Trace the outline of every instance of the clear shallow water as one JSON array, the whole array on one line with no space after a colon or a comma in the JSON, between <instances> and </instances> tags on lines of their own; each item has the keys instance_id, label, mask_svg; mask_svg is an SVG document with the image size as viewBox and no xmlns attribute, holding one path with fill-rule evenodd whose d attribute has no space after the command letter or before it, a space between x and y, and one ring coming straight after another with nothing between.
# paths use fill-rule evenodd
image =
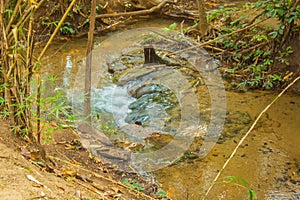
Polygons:
<instances>
[{"instance_id":1,"label":"clear shallow water","mask_svg":"<svg viewBox=\"0 0 300 200\"><path fill-rule=\"evenodd\" d=\"M229 175L240 177L248 181L256 192L259 199L300 199L300 165L300 132L300 96L289 93L281 97L262 118L223 173L221 177ZM244 93L226 92L227 118L222 136L209 155L201 159L186 159L173 165L154 172L156 179L162 184L162 188L174 199L198 199L202 197L214 177L231 153L237 143L258 115L272 100L276 96L276 92L254 91ZM48 53L48 58L46 58L45 75L57 75L58 81L45 92L50 92L56 88L66 88L76 81L78 89L83 86L83 81L76 80L78 72L78 66L82 65L85 52L86 40L78 40L65 43L57 43ZM118 123L125 124L124 117L129 111L127 107L129 97L124 89L111 84L110 75L99 73L100 84L95 90L95 108L110 113L114 113L119 116ZM244 188L229 184L217 184L211 192L208 199L246 199L248 194ZM190 150L195 151L200 148L201 142L194 141ZM96 44L99 45L102 39L97 39Z\"/></svg>"},{"instance_id":2,"label":"clear shallow water","mask_svg":"<svg viewBox=\"0 0 300 200\"><path fill-rule=\"evenodd\" d=\"M106 86L100 89L95 89L93 98L95 103L93 103L93 106L96 112L103 113L109 113L113 114L114 121L115 121L118 126L123 126L127 124L125 121L126 116L130 113L130 109L127 107L131 104L130 103L134 101L134 98L130 97L127 92L126 88L122 87L119 87L115 85L109 85L111 86Z\"/></svg>"}]
</instances>

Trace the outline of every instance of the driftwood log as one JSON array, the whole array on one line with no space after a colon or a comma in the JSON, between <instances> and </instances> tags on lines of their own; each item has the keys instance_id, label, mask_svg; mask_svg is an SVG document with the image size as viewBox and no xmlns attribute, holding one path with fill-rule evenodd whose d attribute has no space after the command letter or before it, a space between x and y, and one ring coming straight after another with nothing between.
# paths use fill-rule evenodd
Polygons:
<instances>
[{"instance_id":1,"label":"driftwood log","mask_svg":"<svg viewBox=\"0 0 300 200\"><path fill-rule=\"evenodd\" d=\"M144 9L148 9L154 6L156 6L162 2L164 0L131 0L133 6L137 8Z\"/></svg>"},{"instance_id":2,"label":"driftwood log","mask_svg":"<svg viewBox=\"0 0 300 200\"><path fill-rule=\"evenodd\" d=\"M97 0L97 5L101 5L103 7L109 7L113 9L111 10L119 10L125 7L130 7L140 9L148 9L161 3L164 0L113 0L109 1L105 0Z\"/></svg>"}]
</instances>

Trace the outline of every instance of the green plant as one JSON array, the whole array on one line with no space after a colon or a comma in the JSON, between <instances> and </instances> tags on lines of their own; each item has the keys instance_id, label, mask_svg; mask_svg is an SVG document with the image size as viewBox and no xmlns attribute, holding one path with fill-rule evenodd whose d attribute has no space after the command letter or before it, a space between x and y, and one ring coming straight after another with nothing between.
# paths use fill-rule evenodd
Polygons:
<instances>
[{"instance_id":1,"label":"green plant","mask_svg":"<svg viewBox=\"0 0 300 200\"><path fill-rule=\"evenodd\" d=\"M178 24L174 22L175 23L170 24L169 27L165 27L161 29L166 33L169 33L175 30L176 30L176 29L178 25ZM184 34L179 34L179 33L171 37L175 37L173 38L176 39L180 41L183 41L185 39L183 35ZM184 32L188 31L187 29L182 31L184 31ZM191 28L193 27L189 27L188 29Z\"/></svg>"},{"instance_id":2,"label":"green plant","mask_svg":"<svg viewBox=\"0 0 300 200\"><path fill-rule=\"evenodd\" d=\"M285 42L291 34L290 34L294 29L295 25L296 25L300 18L300 5L295 3L295 1L287 0L272 0L270 1L258 1L255 3L255 7L264 10L264 15L269 18L276 18L278 21L278 26L273 29L269 34L271 38L275 40L276 44L274 47L274 50L282 48Z\"/></svg>"},{"instance_id":3,"label":"green plant","mask_svg":"<svg viewBox=\"0 0 300 200\"><path fill-rule=\"evenodd\" d=\"M170 31L174 31L178 25L178 24L174 22L175 23L170 24L169 27L165 27L164 26L163 31L167 32Z\"/></svg>"},{"instance_id":4,"label":"green plant","mask_svg":"<svg viewBox=\"0 0 300 200\"><path fill-rule=\"evenodd\" d=\"M61 33L64 34L74 34L76 31L71 27L71 23L69 22L65 22L61 28L60 29Z\"/></svg>"},{"instance_id":5,"label":"green plant","mask_svg":"<svg viewBox=\"0 0 300 200\"><path fill-rule=\"evenodd\" d=\"M138 36L142 38L144 43L147 44L152 44L150 43L158 39L159 37L159 35L155 33L149 32L151 33L140 35L142 36Z\"/></svg>"},{"instance_id":6,"label":"green plant","mask_svg":"<svg viewBox=\"0 0 300 200\"><path fill-rule=\"evenodd\" d=\"M46 83L43 86L41 91L44 95L40 99L39 103L42 115L39 118L38 117L34 109L35 105L34 104L36 96L36 88L32 88L32 93L20 104L13 104L17 110L16 115L21 115L23 110L26 108L32 110L32 117L31 122L36 123L38 118L45 125L41 128L41 133L45 136L42 143L48 143L52 141L51 136L53 131L64 127L68 127L73 124L76 117L76 115L71 112L71 107L66 101L65 93L61 90L57 90L53 89L53 91L48 89L46 95L45 88L54 88L55 83L57 80L57 76L49 76L42 82ZM27 129L22 130L20 126L17 126L13 128L20 131L20 135L25 135L31 130ZM51 121L57 123L58 127L52 127L47 124ZM36 85L35 81L31 81L31 85Z\"/></svg>"},{"instance_id":7,"label":"green plant","mask_svg":"<svg viewBox=\"0 0 300 200\"><path fill-rule=\"evenodd\" d=\"M281 85L279 84L281 83L283 79L280 75L275 74L271 74L269 75L268 75L263 85L263 87L267 89L272 88L275 86Z\"/></svg>"},{"instance_id":8,"label":"green plant","mask_svg":"<svg viewBox=\"0 0 300 200\"><path fill-rule=\"evenodd\" d=\"M51 127L47 128L43 133L46 137L47 138L43 139L43 141L44 144L51 142L52 142L52 139L51 138L53 131L57 128Z\"/></svg>"},{"instance_id":9,"label":"green plant","mask_svg":"<svg viewBox=\"0 0 300 200\"><path fill-rule=\"evenodd\" d=\"M126 177L122 183L123 184L128 186L130 190L134 190L138 192L142 191L146 188L140 187L138 182L132 182L127 178Z\"/></svg>"},{"instance_id":10,"label":"green plant","mask_svg":"<svg viewBox=\"0 0 300 200\"><path fill-rule=\"evenodd\" d=\"M168 197L166 193L163 191L161 190L159 191L155 194L162 198L167 198Z\"/></svg>"},{"instance_id":11,"label":"green plant","mask_svg":"<svg viewBox=\"0 0 300 200\"><path fill-rule=\"evenodd\" d=\"M207 13L208 21L212 24L217 24L218 29L217 34L222 35L228 35L225 37L220 37L215 44L219 48L231 53L224 56L222 54L222 60L227 60L230 69L226 69L226 73L231 73L238 74L236 81L235 85L251 88L260 88L258 87L271 88L278 87L285 81L280 74L274 75L273 65L278 61L285 65L289 65L287 57L291 55L293 51L291 47L286 47L285 43L293 33L295 31L299 30L300 9L300 5L295 3L295 1L285 0L268 0L264 1L260 0L255 3L249 3L245 4L243 9L258 9L262 11L261 13L249 21L246 15L236 16L236 8L232 8L218 7L220 8ZM278 21L278 25L272 28L263 26L249 26L252 24L259 23L260 19L273 18ZM246 26L251 27L236 34L235 33Z\"/></svg>"},{"instance_id":12,"label":"green plant","mask_svg":"<svg viewBox=\"0 0 300 200\"><path fill-rule=\"evenodd\" d=\"M112 120L108 120L106 123L101 125L100 129L106 133L110 134L111 135L115 134L116 133L115 122Z\"/></svg>"},{"instance_id":13,"label":"green plant","mask_svg":"<svg viewBox=\"0 0 300 200\"><path fill-rule=\"evenodd\" d=\"M131 8L132 6L133 5L129 3L125 3L125 7L127 8Z\"/></svg>"},{"instance_id":14,"label":"green plant","mask_svg":"<svg viewBox=\"0 0 300 200\"><path fill-rule=\"evenodd\" d=\"M245 188L248 192L249 198L249 200L252 200L257 199L256 192L253 190L248 182L242 178L233 176L226 176L222 178L222 183L233 184L237 186Z\"/></svg>"},{"instance_id":15,"label":"green plant","mask_svg":"<svg viewBox=\"0 0 300 200\"><path fill-rule=\"evenodd\" d=\"M7 9L3 12L8 16L6 17L11 18L13 11L12 9Z\"/></svg>"},{"instance_id":16,"label":"green plant","mask_svg":"<svg viewBox=\"0 0 300 200\"><path fill-rule=\"evenodd\" d=\"M279 51L279 59L278 57L279 62L280 62L286 65L289 65L289 62L287 61L287 57L293 53L293 50L291 46L287 46L285 50L286 51Z\"/></svg>"},{"instance_id":17,"label":"green plant","mask_svg":"<svg viewBox=\"0 0 300 200\"><path fill-rule=\"evenodd\" d=\"M64 22L61 28L59 29L61 33L65 35L68 34L74 34L76 31L72 28L72 24L69 22ZM42 21L42 25L46 25L47 27L54 26L52 27L57 27L59 22L57 21L46 21L50 19L48 17L44 17Z\"/></svg>"},{"instance_id":18,"label":"green plant","mask_svg":"<svg viewBox=\"0 0 300 200\"><path fill-rule=\"evenodd\" d=\"M72 181L72 178L70 177L66 177L65 181L66 179L66 183L67 181L68 183Z\"/></svg>"},{"instance_id":19,"label":"green plant","mask_svg":"<svg viewBox=\"0 0 300 200\"><path fill-rule=\"evenodd\" d=\"M67 16L69 17L73 17L73 13L71 12L69 12Z\"/></svg>"},{"instance_id":20,"label":"green plant","mask_svg":"<svg viewBox=\"0 0 300 200\"><path fill-rule=\"evenodd\" d=\"M49 121L53 120L56 121L63 121L74 122L75 116L74 114L70 112L72 108L67 102L66 98L65 93L62 89L53 89L53 91L43 98L41 100L42 109L45 110L45 118ZM51 89L55 87L55 82L57 81L57 77L55 76L48 76L46 80L48 85ZM44 92L45 88L43 88Z\"/></svg>"},{"instance_id":21,"label":"green plant","mask_svg":"<svg viewBox=\"0 0 300 200\"><path fill-rule=\"evenodd\" d=\"M50 26L54 26L55 28L58 24L58 21L49 21L49 19L46 15L46 17L41 17L42 23L41 21L42 25L45 25L49 27Z\"/></svg>"},{"instance_id":22,"label":"green plant","mask_svg":"<svg viewBox=\"0 0 300 200\"><path fill-rule=\"evenodd\" d=\"M76 9L77 12L81 12L82 8L82 5L77 5L75 9Z\"/></svg>"},{"instance_id":23,"label":"green plant","mask_svg":"<svg viewBox=\"0 0 300 200\"><path fill-rule=\"evenodd\" d=\"M197 29L197 28L199 24L199 20L194 20L193 25L190 26L183 29L183 32L186 34L188 34L189 31ZM198 43L200 41L199 39Z\"/></svg>"},{"instance_id":24,"label":"green plant","mask_svg":"<svg viewBox=\"0 0 300 200\"><path fill-rule=\"evenodd\" d=\"M1 4L0 22L1 36L0 38L1 48L0 52L1 74L1 113L9 118L11 127L15 133L23 136L26 135L29 139L34 141L32 130L33 128L30 120L31 114L31 110L30 110L32 103L30 97L30 81L33 74L33 68L35 61L33 54L34 39L33 34L34 12L37 9L27 1L8 1Z\"/></svg>"},{"instance_id":25,"label":"green plant","mask_svg":"<svg viewBox=\"0 0 300 200\"><path fill-rule=\"evenodd\" d=\"M222 6L221 6L217 9L215 9L208 13L207 14L207 18L208 22L212 22L216 20L220 20L225 21L229 19L231 17L232 13L233 12L237 10L237 8L230 8Z\"/></svg>"}]
</instances>

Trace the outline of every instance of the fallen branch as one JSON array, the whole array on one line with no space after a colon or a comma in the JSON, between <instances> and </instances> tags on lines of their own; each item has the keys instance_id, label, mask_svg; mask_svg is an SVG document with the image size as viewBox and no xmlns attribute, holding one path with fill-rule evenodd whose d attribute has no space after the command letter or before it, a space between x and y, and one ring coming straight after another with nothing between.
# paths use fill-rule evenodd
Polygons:
<instances>
[{"instance_id":1,"label":"fallen branch","mask_svg":"<svg viewBox=\"0 0 300 200\"><path fill-rule=\"evenodd\" d=\"M119 21L116 22L112 24L107 26L100 30L94 30L94 33L95 35L100 34L104 32L105 32L116 29L118 26L123 25L124 25L129 22L132 23L133 21L133 19L129 17L129 18ZM83 33L79 33L73 36L70 37L72 38L76 38L76 39L84 37L89 34L87 33L89 32L81 32Z\"/></svg>"},{"instance_id":2,"label":"fallen branch","mask_svg":"<svg viewBox=\"0 0 300 200\"><path fill-rule=\"evenodd\" d=\"M247 49L245 49L239 52L236 53L241 54L243 54L247 52L251 51L258 48L259 47L263 46L269 43L265 42L262 42L264 43L260 43L251 47Z\"/></svg>"},{"instance_id":3,"label":"fallen branch","mask_svg":"<svg viewBox=\"0 0 300 200\"><path fill-rule=\"evenodd\" d=\"M241 145L248 136L262 116L285 92L300 79L300 76L299 76L296 78L286 87L284 89L280 94L276 96L270 104L266 106L266 108L261 112L252 125L247 132L242 138L233 151L230 156L226 161L219 172L218 173L208 189L204 197L203 196L203 200L207 197L209 193L215 184L217 180L226 167L230 161L235 155L237 151Z\"/></svg>"},{"instance_id":4,"label":"fallen branch","mask_svg":"<svg viewBox=\"0 0 300 200\"><path fill-rule=\"evenodd\" d=\"M230 54L235 54L232 52L230 52L226 50L216 47L210 46L211 45L206 45L203 47L209 49L213 50L218 51L222 53L227 52Z\"/></svg>"},{"instance_id":5,"label":"fallen branch","mask_svg":"<svg viewBox=\"0 0 300 200\"><path fill-rule=\"evenodd\" d=\"M166 56L169 56L184 52L188 50L189 50L206 45L216 42L221 39L232 35L243 31L255 26L263 22L269 18L267 18L262 20L261 20L257 22L243 28L232 32L218 37L214 39L198 44L184 49L167 54Z\"/></svg>"},{"instance_id":6,"label":"fallen branch","mask_svg":"<svg viewBox=\"0 0 300 200\"><path fill-rule=\"evenodd\" d=\"M91 191L99 195L103 196L103 192L102 194L99 190L93 188L88 185L84 184L79 181L75 181L76 183Z\"/></svg>"},{"instance_id":7,"label":"fallen branch","mask_svg":"<svg viewBox=\"0 0 300 200\"><path fill-rule=\"evenodd\" d=\"M96 172L90 170L78 165L72 163L66 160L64 160L60 158L49 155L48 158L62 162L73 167L79 168L78 169L86 172L91 174L97 178L102 179L103 179L112 183L116 185L118 185L124 188L128 189L129 188L125 185L118 181L116 181L110 178L108 178ZM144 193L141 192L137 194L146 198L151 199L155 199L150 196ZM131 193L135 195L136 195L136 193L133 192L135 191L127 190Z\"/></svg>"},{"instance_id":8,"label":"fallen branch","mask_svg":"<svg viewBox=\"0 0 300 200\"><path fill-rule=\"evenodd\" d=\"M163 0L162 2L158 4L158 5L146 10L135 11L131 12L114 13L112 13L96 15L96 18L104 18L111 17L128 16L132 16L141 15L150 14L156 11L161 9L169 0Z\"/></svg>"}]
</instances>

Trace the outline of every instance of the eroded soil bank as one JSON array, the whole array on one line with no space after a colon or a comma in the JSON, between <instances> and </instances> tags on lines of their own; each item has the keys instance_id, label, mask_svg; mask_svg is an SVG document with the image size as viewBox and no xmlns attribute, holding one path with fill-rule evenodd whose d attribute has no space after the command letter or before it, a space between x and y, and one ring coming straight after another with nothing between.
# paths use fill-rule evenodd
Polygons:
<instances>
[{"instance_id":1,"label":"eroded soil bank","mask_svg":"<svg viewBox=\"0 0 300 200\"><path fill-rule=\"evenodd\" d=\"M95 199L152 199L150 196L134 190L130 190L126 185L121 184L125 178L139 182L140 187L145 187L145 193L151 194L155 197L157 187L144 178L140 177L136 174L127 174L116 169L116 167L109 164L102 163L96 158L90 155L81 145L77 134L67 129L58 131L54 131L52 136L53 142L43 146L44 148L43 153L33 145L21 140L10 132L8 123L1 118L0 145L0 168L2 169L0 173L0 199L5 200L54 199L82 200Z\"/></svg>"}]
</instances>

